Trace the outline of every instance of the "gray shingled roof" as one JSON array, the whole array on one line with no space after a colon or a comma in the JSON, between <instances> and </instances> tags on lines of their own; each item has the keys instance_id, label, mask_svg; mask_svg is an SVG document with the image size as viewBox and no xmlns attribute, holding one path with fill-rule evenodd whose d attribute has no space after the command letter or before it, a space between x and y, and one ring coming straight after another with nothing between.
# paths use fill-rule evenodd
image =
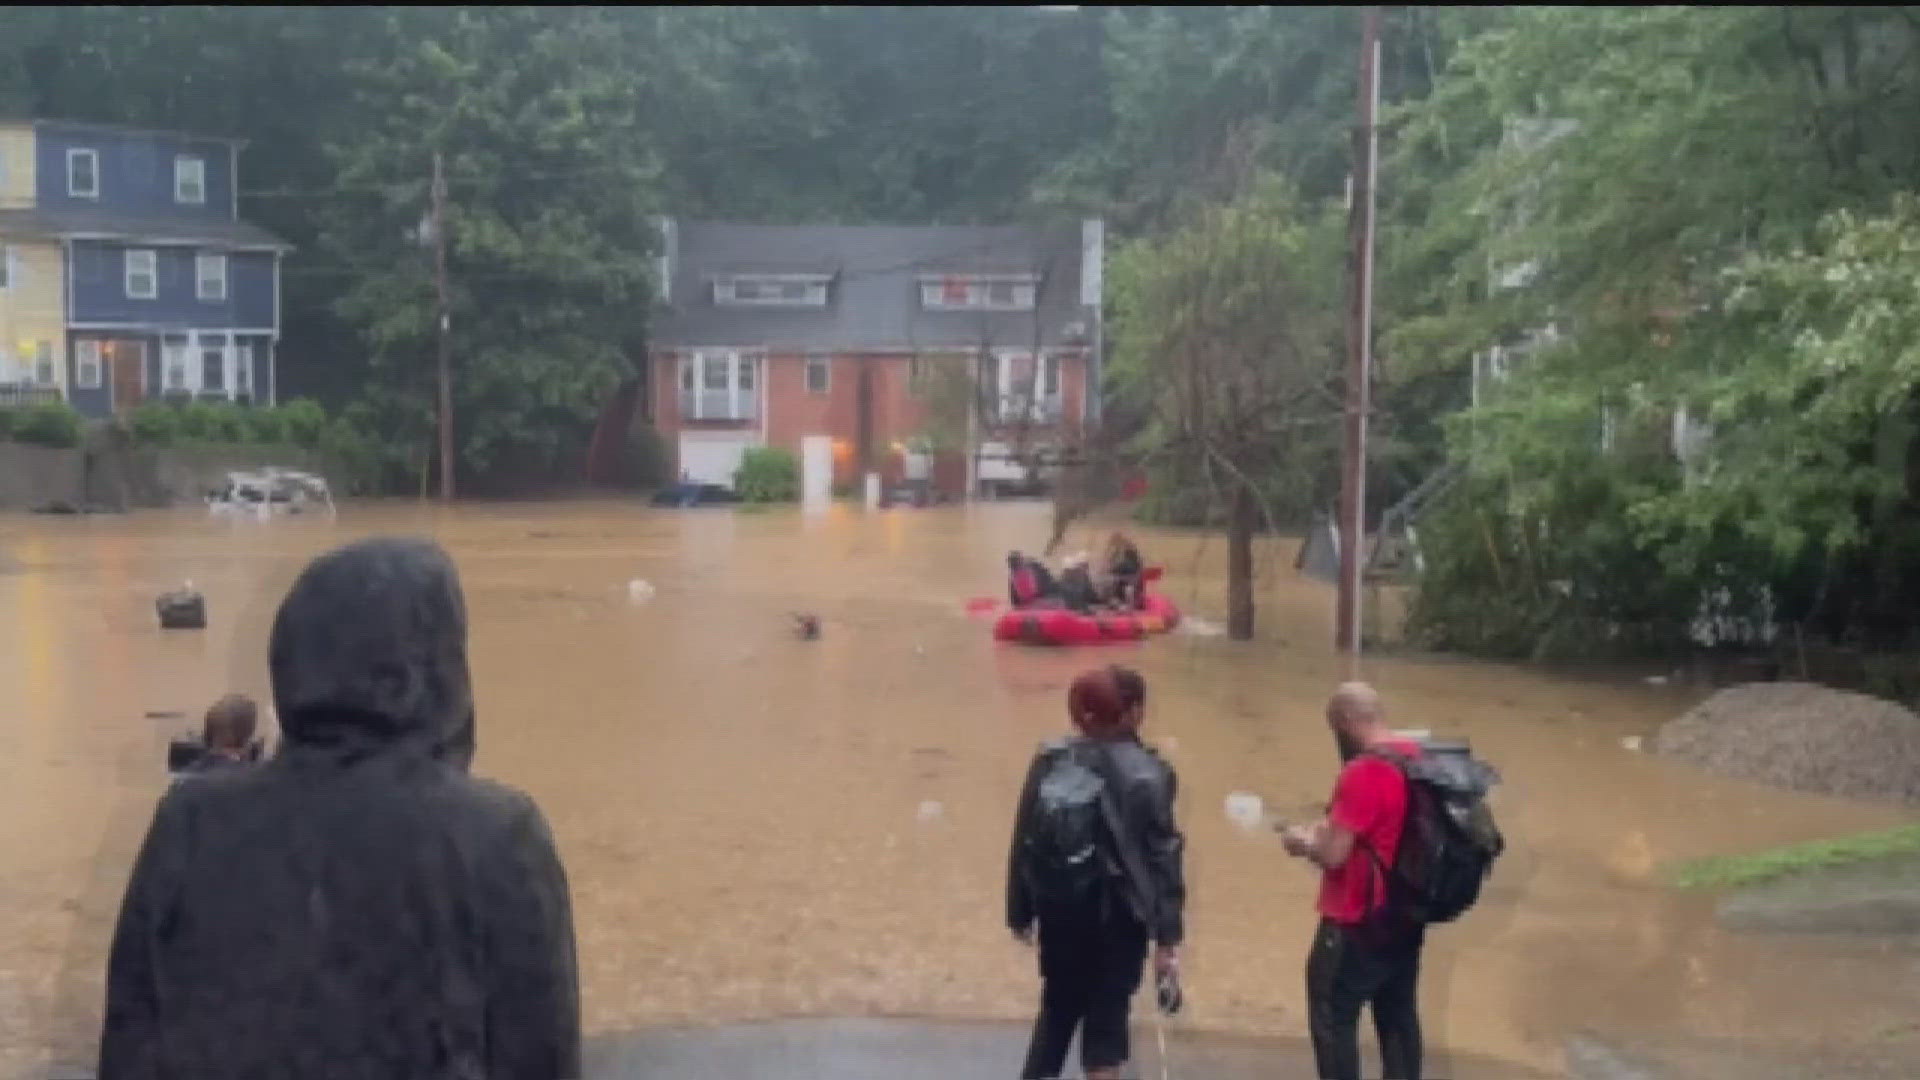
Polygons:
<instances>
[{"instance_id":1,"label":"gray shingled roof","mask_svg":"<svg viewBox=\"0 0 1920 1080\"><path fill-rule=\"evenodd\" d=\"M1038 316L1040 345L1062 344L1069 324L1090 317L1080 303L1081 245L1079 225L1038 231L1008 226L774 226L678 221L670 304L654 318L653 342L663 348L716 346L808 350L877 350L1033 346ZM919 277L937 272L1041 275L1035 312L958 312L922 310ZM825 273L834 275L826 308L718 307L713 302L712 276L756 271L767 273Z\"/></svg>"},{"instance_id":2,"label":"gray shingled roof","mask_svg":"<svg viewBox=\"0 0 1920 1080\"><path fill-rule=\"evenodd\" d=\"M265 230L244 222L211 219L143 218L102 210L0 209L0 234L51 239L74 237L97 237L160 244L195 244L242 249L249 248L291 250L291 246Z\"/></svg>"}]
</instances>

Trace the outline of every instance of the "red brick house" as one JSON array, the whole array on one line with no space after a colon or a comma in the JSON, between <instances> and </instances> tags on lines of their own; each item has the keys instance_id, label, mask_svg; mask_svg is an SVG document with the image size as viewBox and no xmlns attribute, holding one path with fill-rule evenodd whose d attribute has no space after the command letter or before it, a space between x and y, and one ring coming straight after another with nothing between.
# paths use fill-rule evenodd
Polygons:
<instances>
[{"instance_id":1,"label":"red brick house","mask_svg":"<svg viewBox=\"0 0 1920 1080\"><path fill-rule=\"evenodd\" d=\"M951 498L1025 478L1025 462L1073 437L1095 413L1103 230L1098 220L1050 231L1013 227L763 226L664 220L659 275L666 286L653 326L648 412L685 479L728 485L746 448L777 445L799 454L808 435L832 438L834 486L851 489L869 469L889 484L922 478ZM937 423L934 387L972 386L973 403L951 398Z\"/></svg>"}]
</instances>

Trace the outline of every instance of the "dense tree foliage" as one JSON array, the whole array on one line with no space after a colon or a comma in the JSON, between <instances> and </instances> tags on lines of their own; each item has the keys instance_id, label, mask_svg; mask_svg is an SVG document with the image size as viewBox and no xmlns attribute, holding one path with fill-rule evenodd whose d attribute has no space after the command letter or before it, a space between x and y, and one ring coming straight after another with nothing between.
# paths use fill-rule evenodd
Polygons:
<instances>
[{"instance_id":1,"label":"dense tree foliage","mask_svg":"<svg viewBox=\"0 0 1920 1080\"><path fill-rule=\"evenodd\" d=\"M1335 222L1349 171L1358 13L1321 7L154 8L0 8L0 110L208 130L248 138L243 213L300 245L286 270L284 386L321 396L380 444L394 479L417 478L424 463L433 341L427 260L415 241L435 148L448 159L462 467L476 479L569 475L596 408L632 370L644 342L651 213L800 221L1007 221L1098 212L1114 224L1117 381L1104 443L1155 461L1154 510L1177 521L1228 521L1234 501L1183 440L1180 354L1219 358L1217 370L1258 372L1275 359L1241 329L1192 320L1297 285L1296 314L1336 323L1345 274ZM1382 44L1383 150L1373 511L1452 458L1465 475L1421 530L1430 568L1417 606L1431 640L1495 652L1563 651L1594 640L1661 649L1687 637L1706 594L1838 639L1903 640L1920 594L1920 402L1908 380L1908 256L1920 183L1920 16L1914 8L1390 8ZM1298 516L1331 497L1325 442L1243 465L1275 516ZM1310 234L1314 262L1278 268Z\"/></svg>"}]
</instances>

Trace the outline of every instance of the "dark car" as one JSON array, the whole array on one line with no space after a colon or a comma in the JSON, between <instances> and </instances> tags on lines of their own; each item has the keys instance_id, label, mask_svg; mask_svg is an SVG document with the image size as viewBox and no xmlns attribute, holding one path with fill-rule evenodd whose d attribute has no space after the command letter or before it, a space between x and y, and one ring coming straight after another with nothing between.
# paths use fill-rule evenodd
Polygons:
<instances>
[{"instance_id":1,"label":"dark car","mask_svg":"<svg viewBox=\"0 0 1920 1080\"><path fill-rule=\"evenodd\" d=\"M687 482L664 488L653 495L650 501L652 506L680 508L707 505L720 505L735 504L742 501L741 497L724 486L716 484Z\"/></svg>"}]
</instances>

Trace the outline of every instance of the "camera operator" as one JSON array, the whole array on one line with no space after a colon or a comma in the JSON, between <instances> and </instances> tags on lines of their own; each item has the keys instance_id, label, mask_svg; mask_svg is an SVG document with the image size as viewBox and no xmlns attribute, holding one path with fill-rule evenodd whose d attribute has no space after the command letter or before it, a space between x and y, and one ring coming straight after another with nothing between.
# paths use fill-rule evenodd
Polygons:
<instances>
[{"instance_id":1,"label":"camera operator","mask_svg":"<svg viewBox=\"0 0 1920 1080\"><path fill-rule=\"evenodd\" d=\"M185 778L249 767L258 760L259 748L255 740L258 712L256 703L246 695L230 694L215 702L206 712L203 722L201 751L192 762L179 771L179 776Z\"/></svg>"}]
</instances>

